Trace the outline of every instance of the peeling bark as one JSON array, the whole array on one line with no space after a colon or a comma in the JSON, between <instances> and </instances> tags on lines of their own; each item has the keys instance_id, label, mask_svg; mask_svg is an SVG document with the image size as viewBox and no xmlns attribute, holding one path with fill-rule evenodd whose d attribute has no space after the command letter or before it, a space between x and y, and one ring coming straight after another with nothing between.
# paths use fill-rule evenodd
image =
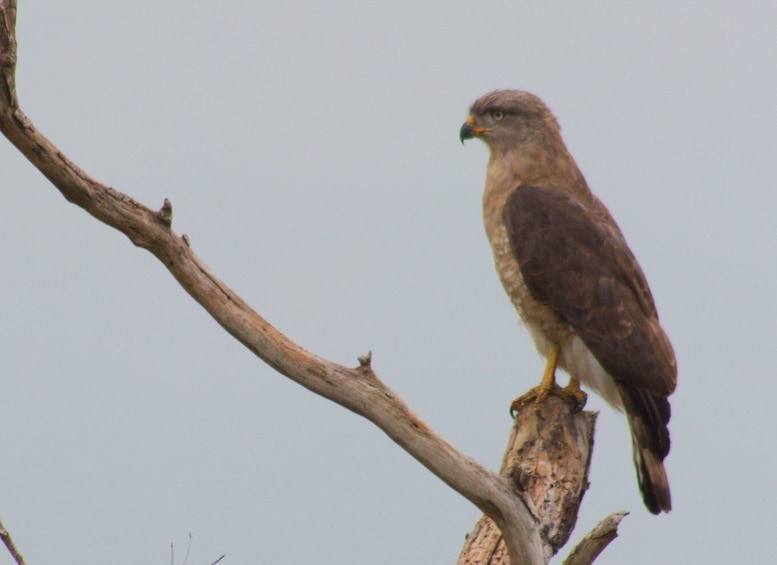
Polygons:
<instances>
[{"instance_id":1,"label":"peeling bark","mask_svg":"<svg viewBox=\"0 0 777 565\"><path fill-rule=\"evenodd\" d=\"M569 405L557 397L550 396L536 412L533 405L517 414L501 467L500 473L511 481L517 490L525 493L530 499L542 542L545 563L567 542L575 525L580 504L587 487L596 416L594 412L573 412ZM459 557L458 565L505 565L511 562L505 548L501 534L489 516L483 516L468 539Z\"/></svg>"}]
</instances>

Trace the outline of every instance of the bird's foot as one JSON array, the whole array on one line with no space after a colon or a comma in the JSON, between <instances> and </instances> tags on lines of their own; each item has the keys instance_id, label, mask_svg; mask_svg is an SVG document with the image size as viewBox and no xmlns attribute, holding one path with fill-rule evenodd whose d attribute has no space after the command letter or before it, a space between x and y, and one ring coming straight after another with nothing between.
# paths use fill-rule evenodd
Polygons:
<instances>
[{"instance_id":1,"label":"bird's foot","mask_svg":"<svg viewBox=\"0 0 777 565\"><path fill-rule=\"evenodd\" d=\"M556 396L571 405L573 412L581 411L587 402L587 394L580 388L579 383L571 382L567 387L561 387L553 381L549 383L542 383L538 386L534 387L524 394L517 398L511 403L510 410L511 418L519 411L529 404L533 404L536 412L538 412L545 401L551 395Z\"/></svg>"}]
</instances>

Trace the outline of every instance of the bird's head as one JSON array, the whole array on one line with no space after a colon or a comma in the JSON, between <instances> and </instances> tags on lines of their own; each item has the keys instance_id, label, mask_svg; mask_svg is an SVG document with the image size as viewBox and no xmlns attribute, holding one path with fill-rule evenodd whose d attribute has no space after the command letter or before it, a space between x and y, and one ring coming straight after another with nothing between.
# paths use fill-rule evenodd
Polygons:
<instances>
[{"instance_id":1,"label":"bird's head","mask_svg":"<svg viewBox=\"0 0 777 565\"><path fill-rule=\"evenodd\" d=\"M528 92L516 90L497 90L486 94L472 104L469 116L461 128L460 137L462 144L466 139L481 138L492 151L497 150L502 151L519 147L530 141L546 142L548 135L559 136L560 128L556 119L548 107L536 96Z\"/></svg>"}]
</instances>

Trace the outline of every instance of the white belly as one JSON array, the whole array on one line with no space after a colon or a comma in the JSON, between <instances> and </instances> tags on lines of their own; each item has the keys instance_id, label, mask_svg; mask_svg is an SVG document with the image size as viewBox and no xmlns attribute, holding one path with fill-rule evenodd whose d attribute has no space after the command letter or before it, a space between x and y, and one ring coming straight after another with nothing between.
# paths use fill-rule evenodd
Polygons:
<instances>
[{"instance_id":1,"label":"white belly","mask_svg":"<svg viewBox=\"0 0 777 565\"><path fill-rule=\"evenodd\" d=\"M583 342L581 338L573 333L560 343L560 355L558 367L575 376L588 388L600 396L609 404L618 410L623 411L623 406L617 388L613 379L605 370ZM543 356L547 358L551 343L540 330L537 326L527 323L528 328L538 350Z\"/></svg>"}]
</instances>

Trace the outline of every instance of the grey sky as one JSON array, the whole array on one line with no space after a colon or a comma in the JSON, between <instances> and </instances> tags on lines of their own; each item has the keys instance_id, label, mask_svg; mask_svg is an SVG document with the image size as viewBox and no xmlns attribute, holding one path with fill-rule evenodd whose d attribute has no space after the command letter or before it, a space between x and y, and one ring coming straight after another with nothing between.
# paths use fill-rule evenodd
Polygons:
<instances>
[{"instance_id":1,"label":"grey sky","mask_svg":"<svg viewBox=\"0 0 777 565\"><path fill-rule=\"evenodd\" d=\"M777 396L770 359L774 356L777 260L775 220L777 60L777 2L622 3L426 2L113 2L20 2L18 87L23 108L40 130L89 173L154 208L171 198L176 232L189 234L194 250L259 312L307 349L344 364L373 349L375 369L429 424L482 463L496 468L509 432L508 404L541 377L542 364L499 284L481 222L480 201L487 154L481 143L459 144L457 132L473 99L496 87L522 88L539 94L558 115L568 144L592 187L614 213L647 274L680 363L679 389L673 398L672 451L667 461L675 509L669 516L651 517L639 499L625 419L591 396L588 407L601 409L591 479L574 540L613 510L629 509L619 537L597 563L761 563L771 554L777 503L774 409ZM184 293L156 260L66 201L3 139L0 154L5 205L0 209L2 432L0 514L30 563L168 563L171 540L182 555L189 531L194 535L192 563L209 563L225 552L229 564L453 563L479 513L368 423L276 375L228 336Z\"/></svg>"}]
</instances>

